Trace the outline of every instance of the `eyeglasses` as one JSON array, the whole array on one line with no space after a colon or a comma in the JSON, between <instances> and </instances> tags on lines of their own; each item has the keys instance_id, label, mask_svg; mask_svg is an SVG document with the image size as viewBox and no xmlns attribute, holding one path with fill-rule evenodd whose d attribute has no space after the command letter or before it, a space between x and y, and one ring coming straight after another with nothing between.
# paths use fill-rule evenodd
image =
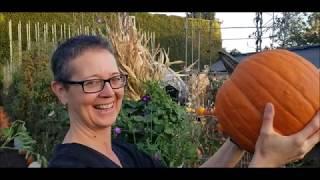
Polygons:
<instances>
[{"instance_id":1,"label":"eyeglasses","mask_svg":"<svg viewBox=\"0 0 320 180\"><path fill-rule=\"evenodd\" d=\"M125 86L127 82L127 75L123 74L121 74L116 76L115 76L105 80L103 79L93 79L81 81L76 81L60 80L60 82L68 84L78 84L82 85L83 92L86 93L95 93L99 92L103 90L106 82L108 82L111 88L113 89L117 89L121 88Z\"/></svg>"}]
</instances>

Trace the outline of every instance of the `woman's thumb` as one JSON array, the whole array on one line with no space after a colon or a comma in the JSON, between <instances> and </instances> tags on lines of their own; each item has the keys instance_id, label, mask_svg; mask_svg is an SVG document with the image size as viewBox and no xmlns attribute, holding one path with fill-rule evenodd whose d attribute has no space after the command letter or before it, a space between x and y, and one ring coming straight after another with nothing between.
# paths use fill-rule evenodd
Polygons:
<instances>
[{"instance_id":1,"label":"woman's thumb","mask_svg":"<svg viewBox=\"0 0 320 180\"><path fill-rule=\"evenodd\" d=\"M272 103L267 103L265 107L263 116L262 121L263 119L262 123L261 132L268 133L272 131L273 131L273 125L274 113L275 115L274 110L274 108Z\"/></svg>"}]
</instances>

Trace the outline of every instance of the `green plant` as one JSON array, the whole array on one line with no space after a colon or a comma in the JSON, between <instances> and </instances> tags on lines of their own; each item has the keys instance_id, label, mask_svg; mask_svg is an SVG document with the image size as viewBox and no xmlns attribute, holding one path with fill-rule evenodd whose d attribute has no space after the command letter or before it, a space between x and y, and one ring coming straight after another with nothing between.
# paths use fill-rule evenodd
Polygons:
<instances>
[{"instance_id":1,"label":"green plant","mask_svg":"<svg viewBox=\"0 0 320 180\"><path fill-rule=\"evenodd\" d=\"M20 120L17 120L12 123L10 127L6 128L0 129L0 150L11 149L15 149L19 150L20 153L25 153L25 158L28 159L30 158L35 159L43 166L41 167L45 167L47 166L47 162L46 158L35 151L35 148L36 142L29 134L25 126L25 122ZM10 145L14 140L15 147L10 146Z\"/></svg>"},{"instance_id":2,"label":"green plant","mask_svg":"<svg viewBox=\"0 0 320 180\"><path fill-rule=\"evenodd\" d=\"M199 158L197 151L200 143L199 140L201 133L201 125L190 116L183 107L174 102L165 92L161 87L159 82L150 81L146 83L146 96L142 97L140 101L136 101L124 100L122 109L118 119L115 125L117 128L121 128L121 134L117 135L118 137L123 138L128 142L135 144L141 149L155 158L160 158L168 167L191 167L197 165Z\"/></svg>"}]
</instances>

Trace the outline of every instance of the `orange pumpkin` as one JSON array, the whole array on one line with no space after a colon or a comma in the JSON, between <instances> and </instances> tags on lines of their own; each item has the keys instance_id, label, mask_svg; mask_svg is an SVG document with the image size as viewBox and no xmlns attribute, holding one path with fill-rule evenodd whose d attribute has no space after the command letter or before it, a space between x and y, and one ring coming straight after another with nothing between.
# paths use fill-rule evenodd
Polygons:
<instances>
[{"instance_id":1,"label":"orange pumpkin","mask_svg":"<svg viewBox=\"0 0 320 180\"><path fill-rule=\"evenodd\" d=\"M261 52L251 56L241 62L236 68L228 80L226 80L217 93L215 104L215 114L225 134L229 135L238 144L244 149L250 152L254 151L255 144L259 134L265 105L268 102L272 102L275 108L274 127L276 131L283 135L290 135L299 131L308 123L320 108L320 77L319 70L311 63L295 53L285 50L273 50Z\"/></svg>"},{"instance_id":2,"label":"orange pumpkin","mask_svg":"<svg viewBox=\"0 0 320 180\"><path fill-rule=\"evenodd\" d=\"M204 107L198 107L196 110L196 114L199 116L203 116L206 110Z\"/></svg>"}]
</instances>

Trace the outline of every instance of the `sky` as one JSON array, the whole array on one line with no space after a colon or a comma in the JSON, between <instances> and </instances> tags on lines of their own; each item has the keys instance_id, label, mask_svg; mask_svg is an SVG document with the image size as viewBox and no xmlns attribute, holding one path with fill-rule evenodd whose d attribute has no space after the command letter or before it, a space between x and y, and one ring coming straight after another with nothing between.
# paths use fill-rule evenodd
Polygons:
<instances>
[{"instance_id":1,"label":"sky","mask_svg":"<svg viewBox=\"0 0 320 180\"><path fill-rule=\"evenodd\" d=\"M222 29L225 27L256 27L254 19L257 13L253 12L245 12L237 13L229 12L225 13L221 12L217 12L215 17L222 22L221 27L222 43L222 47L226 49L227 51L231 51L232 49L236 49L243 53L251 52L255 52L256 48L255 39L230 40L226 39L247 38L251 35L253 39L254 37L253 33L257 30L254 28L240 28ZM272 26L272 17L273 13L263 12L263 25ZM185 17L185 12L161 12L161 14L173 15ZM270 38L265 38L267 39L262 39L262 49L266 46L270 46L271 42L272 42ZM272 30L263 33L263 37L268 37L272 35ZM153 13L158 13L157 11Z\"/></svg>"}]
</instances>

